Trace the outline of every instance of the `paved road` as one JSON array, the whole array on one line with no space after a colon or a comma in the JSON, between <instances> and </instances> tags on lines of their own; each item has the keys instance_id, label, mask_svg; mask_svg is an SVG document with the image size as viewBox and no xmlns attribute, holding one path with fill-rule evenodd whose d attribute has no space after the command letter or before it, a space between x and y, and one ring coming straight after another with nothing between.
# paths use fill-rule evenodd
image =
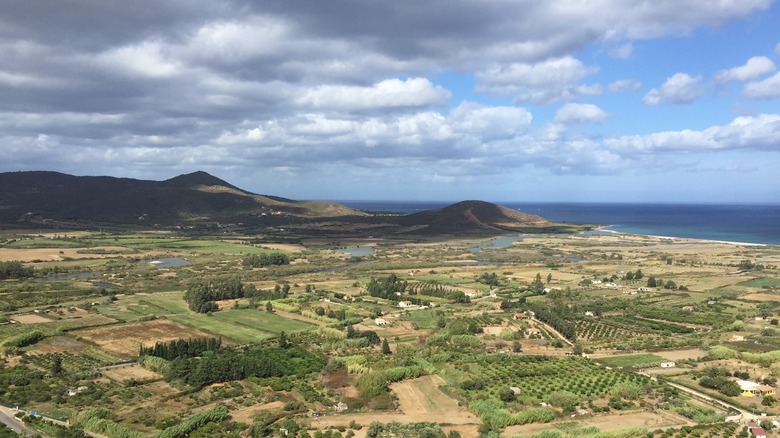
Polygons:
<instances>
[{"instance_id":1,"label":"paved road","mask_svg":"<svg viewBox=\"0 0 780 438\"><path fill-rule=\"evenodd\" d=\"M0 421L17 433L21 433L23 432L28 436L43 436L40 432L27 428L24 424L17 420L13 415L17 412L14 410L0 405Z\"/></svg>"}]
</instances>

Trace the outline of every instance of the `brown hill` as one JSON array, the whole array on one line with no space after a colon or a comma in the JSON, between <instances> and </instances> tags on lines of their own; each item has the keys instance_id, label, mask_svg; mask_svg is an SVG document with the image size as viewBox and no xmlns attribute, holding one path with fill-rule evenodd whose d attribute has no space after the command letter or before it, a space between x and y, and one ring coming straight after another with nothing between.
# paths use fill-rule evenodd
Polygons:
<instances>
[{"instance_id":1,"label":"brown hill","mask_svg":"<svg viewBox=\"0 0 780 438\"><path fill-rule=\"evenodd\" d=\"M528 214L495 204L482 201L476 201L470 200L457 203L441 209L430 210L399 217L394 222L404 228L403 233L425 235L450 234L496 234L517 231L526 231L530 229L541 229L556 225L538 216Z\"/></svg>"}]
</instances>

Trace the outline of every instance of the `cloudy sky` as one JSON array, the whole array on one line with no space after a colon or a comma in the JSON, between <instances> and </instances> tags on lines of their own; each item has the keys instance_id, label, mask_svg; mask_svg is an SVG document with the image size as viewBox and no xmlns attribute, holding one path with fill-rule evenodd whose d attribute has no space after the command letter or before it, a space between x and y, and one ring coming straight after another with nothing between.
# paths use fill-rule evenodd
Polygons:
<instances>
[{"instance_id":1,"label":"cloudy sky","mask_svg":"<svg viewBox=\"0 0 780 438\"><path fill-rule=\"evenodd\" d=\"M3 0L0 13L0 171L53 170L80 175L106 175L160 180L196 170L205 170L247 190L299 199L408 200L731 202L780 202L780 5L770 0L399 0L265 0L261 1L193 0L135 1Z\"/></svg>"}]
</instances>

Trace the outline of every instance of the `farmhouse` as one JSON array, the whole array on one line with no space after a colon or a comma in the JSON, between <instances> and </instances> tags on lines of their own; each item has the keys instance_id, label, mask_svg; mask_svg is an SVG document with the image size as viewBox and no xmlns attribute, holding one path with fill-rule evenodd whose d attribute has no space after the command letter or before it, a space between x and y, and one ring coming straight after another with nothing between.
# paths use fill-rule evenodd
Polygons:
<instances>
[{"instance_id":1,"label":"farmhouse","mask_svg":"<svg viewBox=\"0 0 780 438\"><path fill-rule=\"evenodd\" d=\"M516 320L523 320L528 319L528 316L524 313L516 313L513 315L513 319Z\"/></svg>"},{"instance_id":2,"label":"farmhouse","mask_svg":"<svg viewBox=\"0 0 780 438\"><path fill-rule=\"evenodd\" d=\"M409 301L401 301L398 303L398 307L403 308L411 307L412 305L413 304Z\"/></svg>"},{"instance_id":3,"label":"farmhouse","mask_svg":"<svg viewBox=\"0 0 780 438\"><path fill-rule=\"evenodd\" d=\"M772 387L767 385L763 385L755 382L743 380L736 380L737 383L742 391L742 396L748 397L759 396L774 395L776 390Z\"/></svg>"},{"instance_id":4,"label":"farmhouse","mask_svg":"<svg viewBox=\"0 0 780 438\"><path fill-rule=\"evenodd\" d=\"M639 287L638 290L640 292L649 292L653 291L653 288L647 287Z\"/></svg>"},{"instance_id":5,"label":"farmhouse","mask_svg":"<svg viewBox=\"0 0 780 438\"><path fill-rule=\"evenodd\" d=\"M382 326L387 324L387 322L385 319L381 318L376 318L375 320L375 324L378 326Z\"/></svg>"},{"instance_id":6,"label":"farmhouse","mask_svg":"<svg viewBox=\"0 0 780 438\"><path fill-rule=\"evenodd\" d=\"M768 437L766 432L763 428L759 427L750 427L750 434L757 438L764 438Z\"/></svg>"},{"instance_id":7,"label":"farmhouse","mask_svg":"<svg viewBox=\"0 0 780 438\"><path fill-rule=\"evenodd\" d=\"M666 362L661 362L660 365L661 368L674 368L676 365L674 361L664 361Z\"/></svg>"},{"instance_id":8,"label":"farmhouse","mask_svg":"<svg viewBox=\"0 0 780 438\"><path fill-rule=\"evenodd\" d=\"M538 330L540 329L533 327L531 327L526 330L529 336L536 335L541 335L541 330Z\"/></svg>"}]
</instances>

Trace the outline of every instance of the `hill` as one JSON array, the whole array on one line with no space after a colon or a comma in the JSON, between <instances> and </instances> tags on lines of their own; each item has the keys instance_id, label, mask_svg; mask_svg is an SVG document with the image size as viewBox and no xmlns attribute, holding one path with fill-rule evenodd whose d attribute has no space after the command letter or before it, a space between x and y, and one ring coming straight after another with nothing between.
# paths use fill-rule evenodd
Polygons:
<instances>
[{"instance_id":1,"label":"hill","mask_svg":"<svg viewBox=\"0 0 780 438\"><path fill-rule=\"evenodd\" d=\"M255 194L238 188L205 172L196 172L179 176L163 181L154 181L102 176L74 176L56 172L33 171L0 173L0 223L28 224L57 222L74 223L105 223L109 224L166 225L209 222L284 223L298 219L351 216L361 216L365 214L336 203L292 200Z\"/></svg>"},{"instance_id":2,"label":"hill","mask_svg":"<svg viewBox=\"0 0 780 438\"><path fill-rule=\"evenodd\" d=\"M399 217L394 222L404 228L403 233L425 235L454 234L496 234L533 229L543 229L557 226L556 225L538 216L528 214L495 204L482 201L469 200L457 203L440 209L430 210Z\"/></svg>"}]
</instances>

